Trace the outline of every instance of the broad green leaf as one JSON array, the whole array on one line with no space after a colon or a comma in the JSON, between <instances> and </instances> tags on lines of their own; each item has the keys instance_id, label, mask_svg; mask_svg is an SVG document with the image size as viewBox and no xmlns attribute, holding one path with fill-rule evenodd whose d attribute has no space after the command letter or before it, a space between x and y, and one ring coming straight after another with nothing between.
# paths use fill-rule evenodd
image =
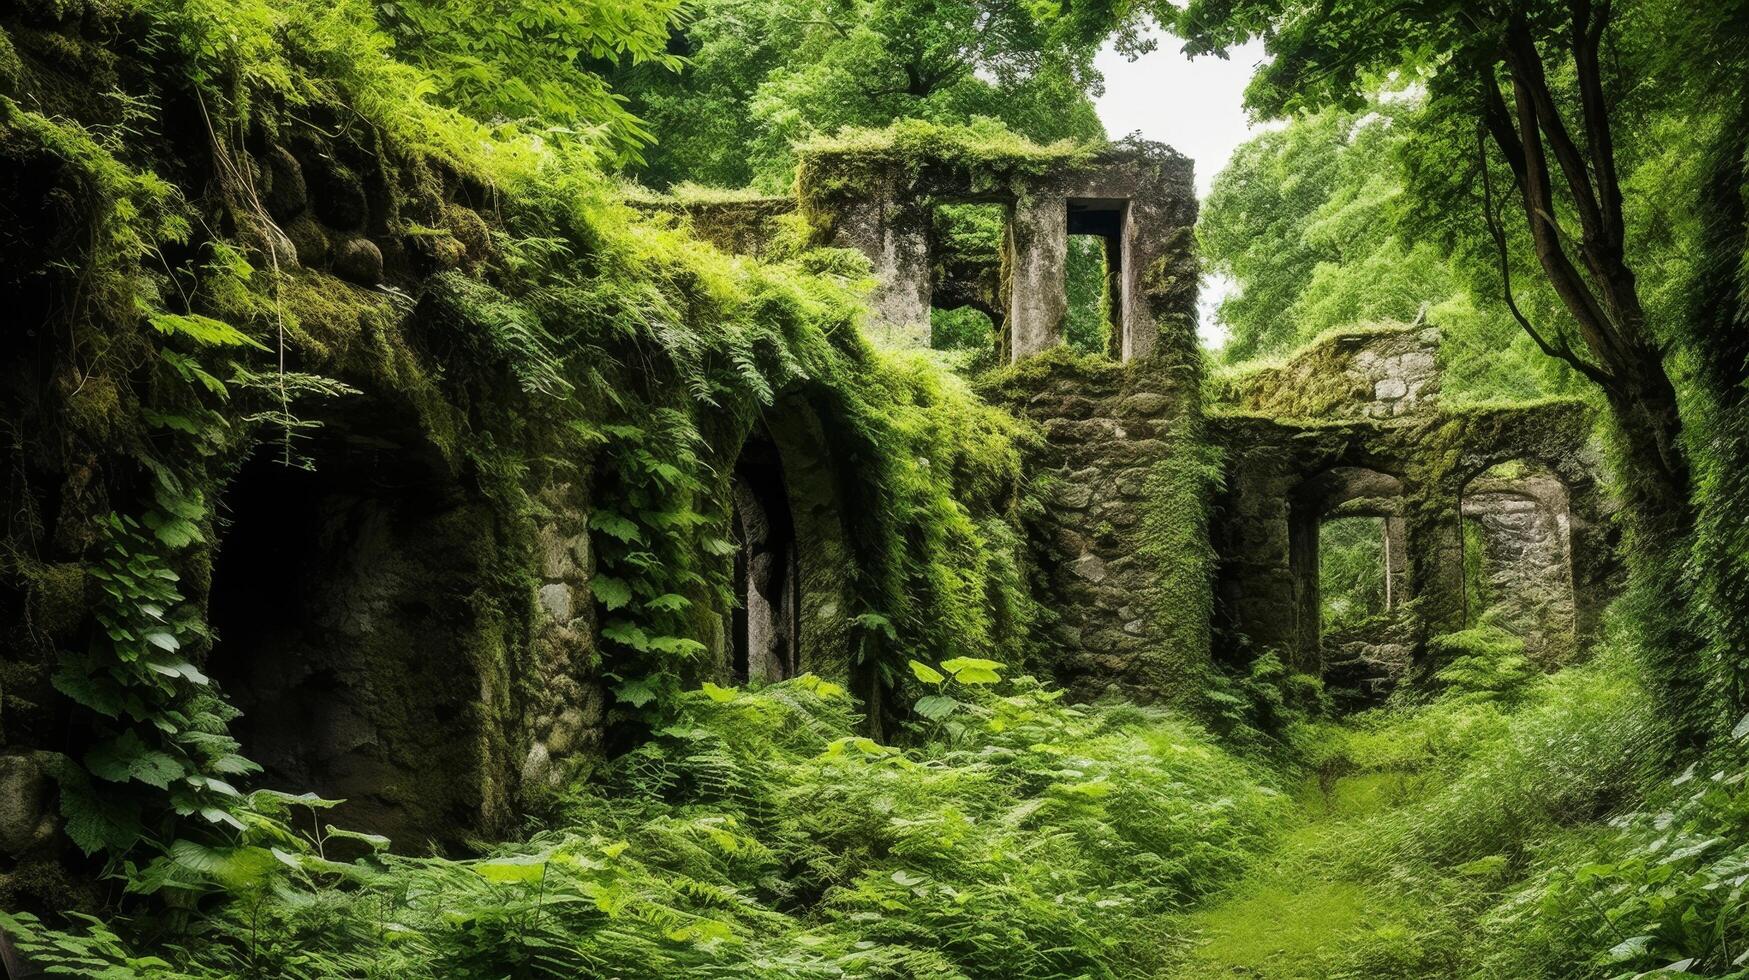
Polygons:
<instances>
[{"instance_id":1,"label":"broad green leaf","mask_svg":"<svg viewBox=\"0 0 1749 980\"><path fill-rule=\"evenodd\" d=\"M168 652L174 652L180 648L181 643L173 634L166 631L158 630L144 634L143 639L152 645Z\"/></svg>"},{"instance_id":2,"label":"broad green leaf","mask_svg":"<svg viewBox=\"0 0 1749 980\"><path fill-rule=\"evenodd\" d=\"M685 637L661 636L648 638L648 649L663 653L676 654L683 656L693 656L705 652L706 648L701 642Z\"/></svg>"},{"instance_id":3,"label":"broad green leaf","mask_svg":"<svg viewBox=\"0 0 1749 980\"><path fill-rule=\"evenodd\" d=\"M124 782L135 780L160 789L167 789L172 781L182 777L185 771L182 763L163 752L148 747L133 730L129 730L114 739L97 744L85 757L86 767L91 773L111 782Z\"/></svg>"},{"instance_id":4,"label":"broad green leaf","mask_svg":"<svg viewBox=\"0 0 1749 980\"><path fill-rule=\"evenodd\" d=\"M953 698L945 695L935 694L919 698L913 708L919 716L932 721L938 721L950 715L960 706L960 702Z\"/></svg>"},{"instance_id":5,"label":"broad green leaf","mask_svg":"<svg viewBox=\"0 0 1749 980\"><path fill-rule=\"evenodd\" d=\"M592 578L590 586L595 597L608 610L617 610L629 604L633 596L630 586L621 579L599 574Z\"/></svg>"},{"instance_id":6,"label":"broad green leaf","mask_svg":"<svg viewBox=\"0 0 1749 980\"><path fill-rule=\"evenodd\" d=\"M982 684L995 683L1001 680L997 670L1004 666L1000 662L977 658L960 657L941 662L942 668L950 672L956 681L965 684Z\"/></svg>"},{"instance_id":7,"label":"broad green leaf","mask_svg":"<svg viewBox=\"0 0 1749 980\"><path fill-rule=\"evenodd\" d=\"M325 825L325 832L328 837L342 839L359 841L369 846L373 852L387 851L391 844L390 838L384 836L346 829L330 825Z\"/></svg>"}]
</instances>

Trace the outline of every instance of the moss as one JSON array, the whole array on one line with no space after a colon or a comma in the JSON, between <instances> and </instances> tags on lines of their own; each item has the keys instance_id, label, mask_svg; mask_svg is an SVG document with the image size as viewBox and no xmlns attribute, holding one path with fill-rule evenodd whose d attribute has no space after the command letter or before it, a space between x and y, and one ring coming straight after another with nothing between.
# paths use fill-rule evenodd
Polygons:
<instances>
[{"instance_id":1,"label":"moss","mask_svg":"<svg viewBox=\"0 0 1749 980\"><path fill-rule=\"evenodd\" d=\"M41 908L66 911L99 910L103 904L103 891L92 878L72 872L64 863L51 857L35 857L21 861L0 876L0 904L10 909Z\"/></svg>"},{"instance_id":2,"label":"moss","mask_svg":"<svg viewBox=\"0 0 1749 980\"><path fill-rule=\"evenodd\" d=\"M454 203L446 203L442 209L444 225L464 250L467 257L476 262L482 262L494 257L496 253L493 243L491 230L479 213L470 208Z\"/></svg>"},{"instance_id":3,"label":"moss","mask_svg":"<svg viewBox=\"0 0 1749 980\"><path fill-rule=\"evenodd\" d=\"M986 119L970 125L946 125L908 118L881 129L849 128L802 143L797 149L803 161L801 185L823 191L854 187L857 177L940 164L967 172L974 188L994 189L1002 182L1020 176L1040 176L1089 162L1104 146L1064 140L1043 147L1024 138L999 123Z\"/></svg>"},{"instance_id":4,"label":"moss","mask_svg":"<svg viewBox=\"0 0 1749 980\"><path fill-rule=\"evenodd\" d=\"M122 420L121 410L122 402L121 393L114 378L99 374L86 378L66 400L66 423L71 430L99 445L114 439L116 424Z\"/></svg>"},{"instance_id":5,"label":"moss","mask_svg":"<svg viewBox=\"0 0 1749 980\"><path fill-rule=\"evenodd\" d=\"M1210 442L1200 416L1188 412L1174 421L1163 437L1169 446L1161 459L1150 467L1144 485L1145 501L1139 554L1156 571L1158 586L1148 601L1158 643L1156 658L1148 665L1156 687L1186 706L1200 705L1210 664L1214 604L1215 554L1212 544L1211 519L1224 461L1222 451Z\"/></svg>"},{"instance_id":6,"label":"moss","mask_svg":"<svg viewBox=\"0 0 1749 980\"><path fill-rule=\"evenodd\" d=\"M119 83L118 69L120 62L113 51L80 35L61 31L20 26L13 29L13 44L29 56L35 70L27 68L28 82L55 101L85 109L101 109L107 117L111 108L103 105L98 94L114 89ZM85 92L71 91L83 85Z\"/></svg>"},{"instance_id":7,"label":"moss","mask_svg":"<svg viewBox=\"0 0 1749 980\"><path fill-rule=\"evenodd\" d=\"M1125 376L1128 367L1099 352L1081 352L1064 345L1057 345L1015 363L998 367L978 377L975 383L978 390L992 394L1015 394L1040 391L1067 381L1084 385L1115 384Z\"/></svg>"},{"instance_id":8,"label":"moss","mask_svg":"<svg viewBox=\"0 0 1749 980\"><path fill-rule=\"evenodd\" d=\"M285 233L295 249L301 266L311 269L319 269L326 266L331 257L331 242L327 232L309 214L299 214L284 225Z\"/></svg>"},{"instance_id":9,"label":"moss","mask_svg":"<svg viewBox=\"0 0 1749 980\"><path fill-rule=\"evenodd\" d=\"M1032 182L1088 163L1105 147L1101 144L1062 141L1043 147L1024 139L994 121L984 120L969 126L944 125L918 120L902 120L882 129L847 128L834 136L815 139L798 147L797 189L802 213L816 229L830 227L836 207L849 200L883 197L902 186L908 196L993 197L998 199L1024 196Z\"/></svg>"},{"instance_id":10,"label":"moss","mask_svg":"<svg viewBox=\"0 0 1749 980\"><path fill-rule=\"evenodd\" d=\"M1345 369L1356 350L1375 338L1398 337L1409 343L1420 328L1404 324L1386 323L1350 325L1327 330L1295 350L1276 358L1252 360L1236 366L1225 366L1212 374L1209 381L1210 400L1274 414L1282 417L1315 419L1330 414L1351 414L1351 407L1374 397L1369 387L1357 387Z\"/></svg>"},{"instance_id":11,"label":"moss","mask_svg":"<svg viewBox=\"0 0 1749 980\"><path fill-rule=\"evenodd\" d=\"M85 568L79 562L58 563L32 564L25 568L23 575L28 593L29 613L33 625L59 642L71 637L89 612Z\"/></svg>"},{"instance_id":12,"label":"moss","mask_svg":"<svg viewBox=\"0 0 1749 980\"><path fill-rule=\"evenodd\" d=\"M773 197L753 188L718 188L682 181L662 193L636 184L626 184L620 189L624 199L634 204L648 204L660 207L676 206L746 204L762 205L777 204L794 205L793 197Z\"/></svg>"},{"instance_id":13,"label":"moss","mask_svg":"<svg viewBox=\"0 0 1749 980\"><path fill-rule=\"evenodd\" d=\"M458 462L462 451L462 419L423 355L416 350L407 333L402 313L388 295L355 287L326 274L307 271L282 276L278 298L286 318L288 346L303 357L306 368L330 374L370 392L398 396L414 409L423 431L452 463Z\"/></svg>"},{"instance_id":14,"label":"moss","mask_svg":"<svg viewBox=\"0 0 1749 980\"><path fill-rule=\"evenodd\" d=\"M16 50L9 33L4 27L0 27L0 96L15 98L22 94L21 87L24 83L25 67Z\"/></svg>"},{"instance_id":15,"label":"moss","mask_svg":"<svg viewBox=\"0 0 1749 980\"><path fill-rule=\"evenodd\" d=\"M415 228L401 235L401 242L416 261L416 271L427 273L451 269L460 265L468 256L468 249L460 240L446 229Z\"/></svg>"},{"instance_id":16,"label":"moss","mask_svg":"<svg viewBox=\"0 0 1749 980\"><path fill-rule=\"evenodd\" d=\"M58 24L85 21L93 24L112 23L128 12L130 5L126 0L14 0L14 4L27 19Z\"/></svg>"}]
</instances>

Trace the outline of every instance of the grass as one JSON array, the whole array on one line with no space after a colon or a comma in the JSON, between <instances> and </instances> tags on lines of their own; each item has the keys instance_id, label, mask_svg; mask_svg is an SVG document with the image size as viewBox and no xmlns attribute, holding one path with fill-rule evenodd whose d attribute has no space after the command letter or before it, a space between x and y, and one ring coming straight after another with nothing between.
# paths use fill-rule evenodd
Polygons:
<instances>
[{"instance_id":1,"label":"grass","mask_svg":"<svg viewBox=\"0 0 1749 980\"><path fill-rule=\"evenodd\" d=\"M1351 948L1407 935L1415 913L1415 902L1366 877L1347 873L1329 852L1348 828L1393 810L1413 798L1419 779L1400 772L1375 772L1343 777L1323 788L1314 776L1306 780L1297 796L1296 826L1283 836L1279 849L1260 860L1226 897L1183 918L1182 930L1194 939L1169 976L1183 980L1228 976L1290 980L1323 980Z\"/></svg>"},{"instance_id":2,"label":"grass","mask_svg":"<svg viewBox=\"0 0 1749 980\"><path fill-rule=\"evenodd\" d=\"M1646 723L1643 688L1619 658L1544 677L1485 673L1508 686L1454 688L1438 699L1292 729L1300 769L1275 774L1224 749L1202 729L1168 712L1129 705L1071 706L1030 678L997 682L997 663L966 658L913 666L928 708L903 750L856 735L856 706L840 687L810 676L751 691L707 687L686 694L672 725L560 799L544 825L473 860L395 857L367 838L371 853L342 864L276 820L255 825L237 849L183 849L135 875L136 890L173 889L204 912L173 933L143 917L53 930L26 916L0 916L25 953L78 975L201 980L234 975L397 977L1064 977L1289 980L1573 980L1648 975L1684 957L1724 968L1746 948L1738 879L1749 866L1749 845L1736 845L1749 803L1742 758L1724 756L1674 782L1654 803L1667 809L1607 822L1638 797L1629 777Z\"/></svg>"},{"instance_id":3,"label":"grass","mask_svg":"<svg viewBox=\"0 0 1749 980\"><path fill-rule=\"evenodd\" d=\"M1618 873L1596 862L1608 852L1606 820L1635 799L1633 772L1647 726L1642 688L1625 658L1605 656L1599 662L1548 677L1508 675L1499 689L1454 688L1443 697L1301 728L1294 737L1310 773L1296 795L1291 827L1223 895L1182 917L1171 931L1187 938L1167 975L1178 980L1242 976L1256 980L1478 978L1497 980L1623 976L1609 957L1627 923L1599 925L1577 942L1542 910L1551 901L1577 905L1571 878ZM1620 902L1607 880L1596 888ZM1568 908L1558 918L1584 919Z\"/></svg>"}]
</instances>

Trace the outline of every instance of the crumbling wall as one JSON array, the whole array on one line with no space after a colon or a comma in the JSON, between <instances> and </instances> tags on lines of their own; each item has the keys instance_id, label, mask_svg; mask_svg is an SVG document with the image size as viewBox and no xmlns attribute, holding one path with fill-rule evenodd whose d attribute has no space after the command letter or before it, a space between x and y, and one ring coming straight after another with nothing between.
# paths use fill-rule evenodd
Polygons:
<instances>
[{"instance_id":1,"label":"crumbling wall","mask_svg":"<svg viewBox=\"0 0 1749 980\"><path fill-rule=\"evenodd\" d=\"M1404 619L1363 643L1379 661L1407 670L1431 636L1464 628L1469 612L1464 583L1463 514L1488 510L1501 533L1490 547L1501 570L1501 589L1527 587L1526 575L1538 583L1522 592L1534 607L1514 614L1532 646L1556 661L1597 638L1602 608L1617 591L1619 572L1595 447L1591 443L1593 411L1582 402L1559 400L1513 405L1443 407L1438 404L1436 328L1399 328L1330 335L1279 367L1224 379L1223 403L1211 416L1215 441L1226 449L1226 472L1214 542L1220 557L1218 644L1227 654L1273 649L1304 672L1327 671L1358 638L1337 637L1324 649L1308 550L1324 505L1306 505L1307 493L1320 500L1331 477L1353 469L1382 474L1400 491L1400 503L1368 511L1398 521L1406 570L1392 570L1404 596ZM1533 460L1549 477L1536 488L1494 486L1474 479L1494 465L1514 459ZM1530 511L1505 502L1504 494L1537 498ZM1508 543L1506 530L1523 531Z\"/></svg>"},{"instance_id":2,"label":"crumbling wall","mask_svg":"<svg viewBox=\"0 0 1749 980\"><path fill-rule=\"evenodd\" d=\"M1029 465L1043 505L1031 528L1036 590L1049 618L1044 637L1052 673L1077 696L1090 698L1112 693L1144 701L1183 701L1197 695L1208 663L1212 579L1206 509L1211 491L1211 450L1202 431L1196 359L1159 357L1126 365L1057 351L1026 361L991 385L990 392L1039 425L1045 442Z\"/></svg>"},{"instance_id":3,"label":"crumbling wall","mask_svg":"<svg viewBox=\"0 0 1749 980\"><path fill-rule=\"evenodd\" d=\"M642 212L672 214L684 220L689 229L698 239L726 252L759 258L769 254L778 240L785 234L784 219L797 211L797 203L793 197L777 197L729 195L719 198L700 195L668 197L652 195L631 198L627 201Z\"/></svg>"},{"instance_id":4,"label":"crumbling wall","mask_svg":"<svg viewBox=\"0 0 1749 980\"><path fill-rule=\"evenodd\" d=\"M1330 332L1297 351L1283 363L1253 368L1223 381L1223 397L1240 409L1285 418L1391 418L1438 408L1441 383L1438 355L1439 330L1431 326L1383 325L1376 327Z\"/></svg>"},{"instance_id":5,"label":"crumbling wall","mask_svg":"<svg viewBox=\"0 0 1749 980\"><path fill-rule=\"evenodd\" d=\"M1097 224L1111 245L1113 273L1113 356L1119 360L1146 358L1162 333L1194 320L1197 272L1191 236L1197 209L1190 161L1162 144L1134 140L1103 146L984 146L955 131L924 126L914 131L903 127L877 134L859 133L802 147L798 184L804 211L820 242L858 250L870 260L877 281L871 302L875 330L901 346L927 346L933 293L939 287L956 305L987 292L988 269L964 269L973 282L933 281L949 268L931 257L932 210L941 204L998 203L1007 208L998 302L1009 361L1017 361L1063 343L1067 305L1065 278L1069 234L1089 231L1088 213L1105 216Z\"/></svg>"}]
</instances>

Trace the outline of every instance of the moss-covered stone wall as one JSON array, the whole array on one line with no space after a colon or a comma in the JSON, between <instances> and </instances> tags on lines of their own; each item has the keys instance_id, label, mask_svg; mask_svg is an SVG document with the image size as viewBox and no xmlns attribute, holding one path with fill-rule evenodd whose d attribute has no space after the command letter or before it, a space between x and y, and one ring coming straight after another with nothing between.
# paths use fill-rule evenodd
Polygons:
<instances>
[{"instance_id":1,"label":"moss-covered stone wall","mask_svg":"<svg viewBox=\"0 0 1749 980\"><path fill-rule=\"evenodd\" d=\"M0 209L13 218L0 227L0 507L0 901L11 907L67 907L100 857L224 836L258 787L344 798L337 823L391 833L400 849L456 848L509 831L548 789L587 775L593 761L643 735L680 688L726 677L733 602L730 474L752 432L775 444L800 554L796 664L855 685L879 727L893 720L902 657L984 656L1032 620L1014 525L1022 427L929 362L877 353L859 333L858 260L804 245L780 201L691 202L679 223L630 208L590 159L432 107L416 83L342 21L287 25L266 5L242 33L122 4L19 3L0 8ZM767 260L726 257L713 243Z\"/></svg>"},{"instance_id":2,"label":"moss-covered stone wall","mask_svg":"<svg viewBox=\"0 0 1749 980\"><path fill-rule=\"evenodd\" d=\"M1474 621L1473 597L1466 595L1462 511L1467 493L1503 492L1503 486L1470 485L1491 466L1515 460L1529 462L1559 485L1561 558L1570 574L1569 610L1520 624L1561 634L1531 637L1531 646L1571 651L1597 638L1602 609L1620 585L1610 505L1599 484L1600 464L1594 439L1595 410L1579 400L1552 400L1528 404L1444 406L1437 403L1436 329L1398 327L1328 335L1282 365L1222 380L1211 423L1216 442L1226 448L1226 470L1215 541L1221 561L1217 645L1233 657L1273 649L1302 671L1322 672L1330 663L1321 645L1316 560L1318 523L1344 512L1334 506L1366 494L1356 491L1333 500L1327 491L1333 477L1357 473L1391 486L1388 504L1365 512L1402 520L1407 621L1381 625L1381 635L1365 642L1383 650L1408 645L1411 657L1385 657L1406 667L1416 663L1429 637L1458 630ZM1516 492L1536 490L1525 482Z\"/></svg>"},{"instance_id":3,"label":"moss-covered stone wall","mask_svg":"<svg viewBox=\"0 0 1749 980\"><path fill-rule=\"evenodd\" d=\"M1069 234L1098 233L1107 239L1112 266L1112 356L1120 360L1147 357L1174 316L1193 316L1198 274L1190 232L1197 216L1191 161L1165 145L1132 139L1108 145L1059 144L1043 147L970 129L913 123L874 132L856 131L802 147L798 185L803 211L817 240L857 250L869 259L876 280L871 302L875 325L895 344L929 345L929 313L938 289L953 306L975 301L998 310L1004 336L1000 346L1012 362L1063 343L1067 309L1065 281ZM999 271L984 267L955 268L958 255L934 256L932 213L938 205L999 203L1006 211ZM946 272L957 273L964 281L940 280Z\"/></svg>"},{"instance_id":4,"label":"moss-covered stone wall","mask_svg":"<svg viewBox=\"0 0 1749 980\"><path fill-rule=\"evenodd\" d=\"M1383 324L1377 326L1336 330L1319 337L1281 363L1254 366L1217 379L1217 397L1244 410L1292 418L1392 418L1437 407L1442 386L1438 361L1438 327Z\"/></svg>"}]
</instances>

